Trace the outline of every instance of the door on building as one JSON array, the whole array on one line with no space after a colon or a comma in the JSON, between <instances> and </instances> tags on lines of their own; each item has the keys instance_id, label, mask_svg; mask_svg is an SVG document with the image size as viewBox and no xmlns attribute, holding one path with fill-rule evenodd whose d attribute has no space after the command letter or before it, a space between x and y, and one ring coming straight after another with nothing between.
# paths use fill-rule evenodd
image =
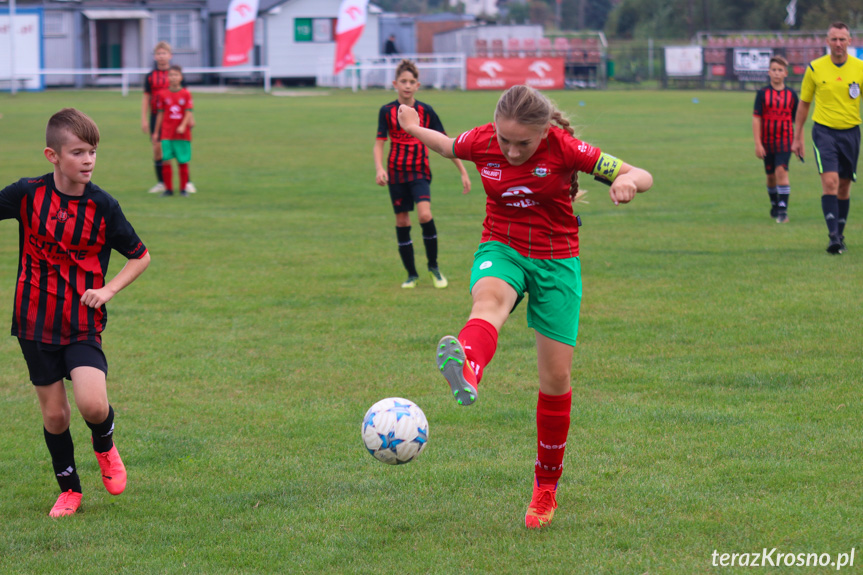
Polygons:
<instances>
[{"instance_id":1,"label":"door on building","mask_svg":"<svg viewBox=\"0 0 863 575\"><path fill-rule=\"evenodd\" d=\"M122 68L123 64L122 53L123 20L97 20L96 27L98 68Z\"/></svg>"}]
</instances>

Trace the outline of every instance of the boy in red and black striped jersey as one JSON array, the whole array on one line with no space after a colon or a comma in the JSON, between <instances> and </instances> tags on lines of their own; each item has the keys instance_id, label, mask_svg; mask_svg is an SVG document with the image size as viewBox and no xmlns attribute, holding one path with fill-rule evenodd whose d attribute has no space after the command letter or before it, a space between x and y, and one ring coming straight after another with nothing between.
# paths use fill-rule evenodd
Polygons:
<instances>
[{"instance_id":1,"label":"boy in red and black striped jersey","mask_svg":"<svg viewBox=\"0 0 863 575\"><path fill-rule=\"evenodd\" d=\"M787 212L790 198L790 186L788 170L793 140L793 126L799 99L792 89L785 86L784 81L787 76L788 62L782 56L774 56L770 61L769 77L770 85L764 87L758 91L755 100L753 118L753 129L756 157L763 160L767 179L767 188L771 203L771 216L778 223L788 222Z\"/></svg>"},{"instance_id":2,"label":"boy in red and black striped jersey","mask_svg":"<svg viewBox=\"0 0 863 575\"><path fill-rule=\"evenodd\" d=\"M168 89L169 85L168 73L172 56L171 46L167 42L159 41L154 48L154 57L155 63L154 68L145 78L141 112L141 123L142 131L150 136L152 145L153 157L157 180L157 184L150 189L149 193L161 193L165 191L163 179L161 144L158 140L158 134L156 127L158 96L160 91Z\"/></svg>"},{"instance_id":3,"label":"boy in red and black striped jersey","mask_svg":"<svg viewBox=\"0 0 863 575\"><path fill-rule=\"evenodd\" d=\"M100 342L107 319L106 303L147 269L150 259L149 252L125 217L117 201L90 181L95 162L100 130L88 116L70 107L52 116L47 126L45 156L54 166L54 172L33 178L25 178L0 190L0 219L18 219L20 245L11 334L18 338L43 415L44 435L61 494L49 515L56 517L74 514L80 505L82 490L75 463L73 441L69 430L71 411L63 380L72 380L75 403L92 433L92 443L107 491L115 495L123 491L126 484L126 469L113 442L114 412L108 401L106 385L107 363ZM120 272L106 284L105 277L112 248L129 259Z\"/></svg>"},{"instance_id":4,"label":"boy in red and black striped jersey","mask_svg":"<svg viewBox=\"0 0 863 575\"><path fill-rule=\"evenodd\" d=\"M445 288L448 284L446 278L440 273L437 260L437 233L430 207L430 190L431 174L427 149L424 144L400 128L397 117L399 105L412 106L418 112L420 125L445 134L441 121L430 105L415 99L414 94L419 89L418 70L414 63L409 60L402 60L396 70L396 79L393 83L398 99L381 107L376 140L373 151L376 171L376 183L381 186L388 185L396 220L396 229L399 253L409 278L402 284L402 288L414 288L419 278L415 265L413 245L410 237L411 223L409 213L416 205L428 262L428 268L436 288ZM456 157L453 162L460 172L464 195L470 192L470 180L466 170ZM383 147L388 137L392 140L386 169L383 165Z\"/></svg>"}]
</instances>

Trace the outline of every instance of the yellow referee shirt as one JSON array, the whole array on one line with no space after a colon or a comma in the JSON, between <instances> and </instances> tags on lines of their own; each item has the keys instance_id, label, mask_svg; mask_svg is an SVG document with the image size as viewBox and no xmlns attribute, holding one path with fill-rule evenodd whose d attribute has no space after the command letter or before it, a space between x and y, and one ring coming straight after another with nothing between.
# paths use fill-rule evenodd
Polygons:
<instances>
[{"instance_id":1,"label":"yellow referee shirt","mask_svg":"<svg viewBox=\"0 0 863 575\"><path fill-rule=\"evenodd\" d=\"M812 118L813 122L835 129L848 129L861 124L860 104L861 100L861 85L863 85L863 61L850 55L844 64L836 66L828 54L811 62L805 73L802 83L800 97L802 101L811 103L814 97L816 106Z\"/></svg>"}]
</instances>

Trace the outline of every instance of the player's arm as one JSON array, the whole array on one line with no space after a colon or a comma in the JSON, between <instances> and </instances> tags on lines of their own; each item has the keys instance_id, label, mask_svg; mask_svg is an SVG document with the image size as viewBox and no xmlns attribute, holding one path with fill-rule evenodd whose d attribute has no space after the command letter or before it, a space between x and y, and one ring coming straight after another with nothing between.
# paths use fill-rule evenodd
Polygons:
<instances>
[{"instance_id":1,"label":"player's arm","mask_svg":"<svg viewBox=\"0 0 863 575\"><path fill-rule=\"evenodd\" d=\"M187 109L184 114L183 119L180 124L177 128L177 133L184 134L187 128L193 125L193 112L191 109Z\"/></svg>"},{"instance_id":2,"label":"player's arm","mask_svg":"<svg viewBox=\"0 0 863 575\"><path fill-rule=\"evenodd\" d=\"M451 162L452 161L459 171L463 188L463 194L468 194L471 190L471 182L467 171L460 159L456 158L452 158Z\"/></svg>"},{"instance_id":3,"label":"player's arm","mask_svg":"<svg viewBox=\"0 0 863 575\"><path fill-rule=\"evenodd\" d=\"M753 115L752 127L755 144L755 154L758 159L763 159L766 153L762 143L762 122L760 117Z\"/></svg>"},{"instance_id":4,"label":"player's arm","mask_svg":"<svg viewBox=\"0 0 863 575\"><path fill-rule=\"evenodd\" d=\"M376 173L376 181L377 185L382 186L386 185L388 182L388 174L383 165L384 146L385 140L381 139L376 139L373 149L373 154Z\"/></svg>"},{"instance_id":5,"label":"player's arm","mask_svg":"<svg viewBox=\"0 0 863 575\"><path fill-rule=\"evenodd\" d=\"M92 308L98 308L110 301L117 293L129 285L145 271L150 262L150 256L148 251L141 258L128 260L125 265L115 277L100 289L90 289L85 291L80 300L82 304Z\"/></svg>"},{"instance_id":6,"label":"player's arm","mask_svg":"<svg viewBox=\"0 0 863 575\"><path fill-rule=\"evenodd\" d=\"M626 163L615 157L605 153L601 153L591 173L598 180L610 184L609 194L615 205L630 202L636 194L644 192L651 188L653 184L653 177L649 172Z\"/></svg>"},{"instance_id":7,"label":"player's arm","mask_svg":"<svg viewBox=\"0 0 863 575\"><path fill-rule=\"evenodd\" d=\"M415 109L406 105L400 105L398 115L398 121L403 130L412 136L418 139L429 148L436 152L443 157L451 159L455 158L453 151L453 145L455 140L437 131L430 129L421 127L419 123L419 118Z\"/></svg>"},{"instance_id":8,"label":"player's arm","mask_svg":"<svg viewBox=\"0 0 863 575\"><path fill-rule=\"evenodd\" d=\"M149 116L151 101L151 96L148 92L144 92L142 97L141 118L141 125L143 133L149 133Z\"/></svg>"}]
</instances>

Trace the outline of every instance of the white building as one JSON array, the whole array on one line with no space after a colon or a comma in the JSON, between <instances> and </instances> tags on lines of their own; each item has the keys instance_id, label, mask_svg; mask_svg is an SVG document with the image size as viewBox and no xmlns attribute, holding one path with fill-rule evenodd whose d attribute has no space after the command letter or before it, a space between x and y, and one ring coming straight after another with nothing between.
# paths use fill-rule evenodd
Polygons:
<instances>
[{"instance_id":1,"label":"white building","mask_svg":"<svg viewBox=\"0 0 863 575\"><path fill-rule=\"evenodd\" d=\"M457 6L460 4L464 5L465 14L476 16L486 15L493 16L498 14L497 0L450 0L449 4L453 7Z\"/></svg>"},{"instance_id":2,"label":"white building","mask_svg":"<svg viewBox=\"0 0 863 575\"><path fill-rule=\"evenodd\" d=\"M335 29L341 0L261 0L259 4L259 14L256 24L254 52L250 64L269 66L272 78L295 83L313 83L322 70L332 70L335 53ZM380 56L378 15L383 11L373 4L369 4L366 24L362 34L352 50L357 61ZM225 20L229 0L209 0L214 42L214 63L220 63L224 46Z\"/></svg>"}]
</instances>

